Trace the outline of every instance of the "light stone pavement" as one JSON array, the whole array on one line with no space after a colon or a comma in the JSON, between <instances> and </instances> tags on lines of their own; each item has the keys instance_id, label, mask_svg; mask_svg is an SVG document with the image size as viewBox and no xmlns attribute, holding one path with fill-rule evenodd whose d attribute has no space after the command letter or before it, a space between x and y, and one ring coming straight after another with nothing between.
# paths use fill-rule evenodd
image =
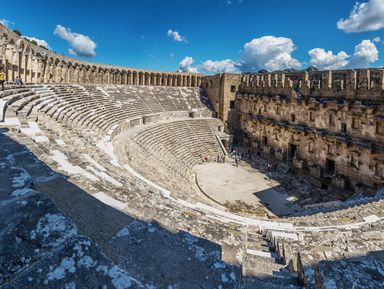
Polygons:
<instances>
[{"instance_id":1,"label":"light stone pavement","mask_svg":"<svg viewBox=\"0 0 384 289\"><path fill-rule=\"evenodd\" d=\"M241 161L238 168L232 159L228 159L226 163L208 163L196 166L197 181L198 185L204 194L213 200L222 205L226 206L234 210L245 211L251 214L260 214L260 210L266 211L265 205L269 209L268 213L276 215L288 215L300 209L300 207L289 201L289 195L283 192L279 192L275 188L281 184L273 180L269 180L265 174L255 169L245 162Z\"/></svg>"}]
</instances>

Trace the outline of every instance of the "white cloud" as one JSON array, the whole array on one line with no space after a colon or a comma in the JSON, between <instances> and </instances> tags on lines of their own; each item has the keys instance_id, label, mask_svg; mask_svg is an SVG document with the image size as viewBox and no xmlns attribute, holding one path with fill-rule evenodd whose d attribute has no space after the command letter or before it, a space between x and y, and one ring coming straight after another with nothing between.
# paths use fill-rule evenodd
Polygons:
<instances>
[{"instance_id":1,"label":"white cloud","mask_svg":"<svg viewBox=\"0 0 384 289\"><path fill-rule=\"evenodd\" d=\"M71 32L71 30L60 25L57 25L55 31L54 29L54 34L65 40L70 44L71 48L68 50L70 54L83 57L92 57L96 56L95 50L96 44L90 37L79 33Z\"/></svg>"},{"instance_id":2,"label":"white cloud","mask_svg":"<svg viewBox=\"0 0 384 289\"><path fill-rule=\"evenodd\" d=\"M368 40L364 40L355 46L354 53L351 57L346 52L342 51L336 54L331 51L326 51L322 48L317 48L310 50L308 54L311 58L309 62L311 65L315 66L320 69L331 69L329 70L348 68L365 68L369 66L369 64L376 62L379 58L379 53L375 45L372 41Z\"/></svg>"},{"instance_id":3,"label":"white cloud","mask_svg":"<svg viewBox=\"0 0 384 289\"><path fill-rule=\"evenodd\" d=\"M291 55L295 48L293 41L289 38L269 36L265 36L260 38L256 38L244 45L244 50L242 53L240 61L236 61L229 59L219 61L207 60L200 65L194 66L194 58L187 56L179 63L178 71L191 72L197 72L197 68L202 71L210 73L233 73L255 71L262 69L266 69L270 71L281 70L292 68L297 69L301 67L301 63ZM355 46L353 54L342 51L334 54L333 51L327 51L322 48L314 48L307 53L310 57L309 64L323 70L330 70L360 68L365 68L379 60L379 52L374 42L382 39L364 40Z\"/></svg>"},{"instance_id":4,"label":"white cloud","mask_svg":"<svg viewBox=\"0 0 384 289\"><path fill-rule=\"evenodd\" d=\"M180 60L179 66L177 70L179 72L185 72L198 73L198 72L197 68L193 67L192 66L193 62L194 64L194 60L192 57L188 56L186 56L181 62Z\"/></svg>"},{"instance_id":5,"label":"white cloud","mask_svg":"<svg viewBox=\"0 0 384 289\"><path fill-rule=\"evenodd\" d=\"M295 45L291 39L282 37L264 36L265 37L256 38L245 44L240 61L234 61L230 59L227 59L219 61L208 60L204 62L199 68L207 72L214 73L232 72L234 73L242 71L257 71L261 69L266 69L270 71L281 70L291 68L297 69L301 67L301 63L296 59L293 58L291 54L295 49ZM187 59L187 57L182 61L185 61L184 65L180 64L179 69L184 69L184 71L192 68L193 58Z\"/></svg>"},{"instance_id":6,"label":"white cloud","mask_svg":"<svg viewBox=\"0 0 384 289\"><path fill-rule=\"evenodd\" d=\"M36 41L37 45L42 46L48 49L50 49L50 47L48 43L44 40L38 39L34 37L23 36L23 38L25 38L29 40L30 41Z\"/></svg>"},{"instance_id":7,"label":"white cloud","mask_svg":"<svg viewBox=\"0 0 384 289\"><path fill-rule=\"evenodd\" d=\"M167 33L167 36L171 37L171 38L177 42L187 42L187 39L185 37L181 36L179 32L171 29L169 29Z\"/></svg>"},{"instance_id":8,"label":"white cloud","mask_svg":"<svg viewBox=\"0 0 384 289\"><path fill-rule=\"evenodd\" d=\"M372 63L376 62L379 58L379 53L374 43L369 40L364 40L356 46L355 49L353 56L348 66L351 68L363 68L368 67L369 64Z\"/></svg>"},{"instance_id":9,"label":"white cloud","mask_svg":"<svg viewBox=\"0 0 384 289\"><path fill-rule=\"evenodd\" d=\"M381 38L380 37L376 37L372 39L372 42L377 43L381 42Z\"/></svg>"},{"instance_id":10,"label":"white cloud","mask_svg":"<svg viewBox=\"0 0 384 289\"><path fill-rule=\"evenodd\" d=\"M309 62L311 66L312 65L322 70L322 69L329 70L339 69L344 67L348 64L348 60L349 55L343 51L340 52L334 55L332 51L326 51L322 48L316 48L311 50L308 53L311 58Z\"/></svg>"},{"instance_id":11,"label":"white cloud","mask_svg":"<svg viewBox=\"0 0 384 289\"><path fill-rule=\"evenodd\" d=\"M370 0L366 3L356 3L354 7L350 13L349 18L345 19L340 19L337 23L338 29L342 30L348 33L353 32L373 31L378 30L384 28L384 0Z\"/></svg>"},{"instance_id":12,"label":"white cloud","mask_svg":"<svg viewBox=\"0 0 384 289\"><path fill-rule=\"evenodd\" d=\"M3 26L9 27L10 24L14 24L14 23L6 19L0 19L0 24L5 25Z\"/></svg>"},{"instance_id":13,"label":"white cloud","mask_svg":"<svg viewBox=\"0 0 384 289\"><path fill-rule=\"evenodd\" d=\"M252 40L244 45L244 49L241 61L242 71L246 70L250 71L255 70L266 69L270 71L281 70L289 68L293 68L297 69L301 67L301 63L296 59L293 58L291 54L295 49L295 45L291 39L283 37L264 36Z\"/></svg>"},{"instance_id":14,"label":"white cloud","mask_svg":"<svg viewBox=\"0 0 384 289\"><path fill-rule=\"evenodd\" d=\"M205 70L206 72L213 73L229 73L240 72L239 68L237 63L229 59L225 59L227 60L217 61L207 60L202 64L201 69Z\"/></svg>"}]
</instances>

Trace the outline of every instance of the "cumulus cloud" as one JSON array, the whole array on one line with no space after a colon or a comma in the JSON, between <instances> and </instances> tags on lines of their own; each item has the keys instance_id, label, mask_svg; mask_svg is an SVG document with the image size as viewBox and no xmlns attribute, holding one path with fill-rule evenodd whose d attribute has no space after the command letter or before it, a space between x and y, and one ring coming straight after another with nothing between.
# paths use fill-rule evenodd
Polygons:
<instances>
[{"instance_id":1,"label":"cumulus cloud","mask_svg":"<svg viewBox=\"0 0 384 289\"><path fill-rule=\"evenodd\" d=\"M197 68L193 67L192 66L193 62L194 64L194 60L192 57L188 56L186 56L181 62L180 60L179 66L177 70L179 72L185 72L198 73L198 72Z\"/></svg>"},{"instance_id":2,"label":"cumulus cloud","mask_svg":"<svg viewBox=\"0 0 384 289\"><path fill-rule=\"evenodd\" d=\"M35 38L36 37L23 36L23 38L25 38L29 40L30 41L36 41L37 45L42 46L48 49L50 49L50 47L48 43L47 42L47 41Z\"/></svg>"},{"instance_id":3,"label":"cumulus cloud","mask_svg":"<svg viewBox=\"0 0 384 289\"><path fill-rule=\"evenodd\" d=\"M169 29L167 33L167 36L172 38L174 41L179 42L187 42L187 39L185 37L181 36L179 32L171 29Z\"/></svg>"},{"instance_id":4,"label":"cumulus cloud","mask_svg":"<svg viewBox=\"0 0 384 289\"><path fill-rule=\"evenodd\" d=\"M296 59L292 57L292 53L295 49L295 45L291 39L282 37L264 36L259 38L255 38L244 45L244 49L239 61L234 61L230 59L227 59L219 61L208 60L204 62L199 68L207 72L212 73L235 72L234 73L242 71L257 71L262 69L266 69L270 71L283 70L289 68L297 69L301 67L301 63ZM191 66L193 61L191 57L187 62L187 56L183 61L185 62L183 66L181 62L179 68L185 71L192 68Z\"/></svg>"},{"instance_id":5,"label":"cumulus cloud","mask_svg":"<svg viewBox=\"0 0 384 289\"><path fill-rule=\"evenodd\" d=\"M212 73L233 73L240 72L240 70L237 63L229 59L225 59L227 60L216 61L208 60L204 62L201 66L201 70L202 69L207 72Z\"/></svg>"},{"instance_id":6,"label":"cumulus cloud","mask_svg":"<svg viewBox=\"0 0 384 289\"><path fill-rule=\"evenodd\" d=\"M384 0L369 0L368 2L356 3L349 16L347 19L340 19L337 23L338 29L342 30L348 33L354 32L373 31L378 30L384 28Z\"/></svg>"},{"instance_id":7,"label":"cumulus cloud","mask_svg":"<svg viewBox=\"0 0 384 289\"><path fill-rule=\"evenodd\" d=\"M295 45L291 39L283 37L264 36L259 38L255 38L244 45L244 49L241 61L242 70L248 70L253 71L255 70L266 69L270 71L281 70L289 68L293 68L297 69L301 67L301 63L292 57L292 53L295 49Z\"/></svg>"},{"instance_id":8,"label":"cumulus cloud","mask_svg":"<svg viewBox=\"0 0 384 289\"><path fill-rule=\"evenodd\" d=\"M95 50L96 44L90 37L82 34L73 32L68 28L64 27L60 25L57 25L55 31L54 29L54 34L65 40L70 44L71 48L68 49L69 53L73 55L84 57L92 57L96 56Z\"/></svg>"},{"instance_id":9,"label":"cumulus cloud","mask_svg":"<svg viewBox=\"0 0 384 289\"><path fill-rule=\"evenodd\" d=\"M9 27L10 24L12 24L14 23L6 19L0 19L0 24L5 25L3 26Z\"/></svg>"},{"instance_id":10,"label":"cumulus cloud","mask_svg":"<svg viewBox=\"0 0 384 289\"><path fill-rule=\"evenodd\" d=\"M265 36L260 38L256 38L244 45L244 49L239 61L228 59L219 61L207 60L200 65L194 66L194 58L186 56L180 63L177 71L193 72L197 72L197 68L202 71L210 73L233 73L255 71L266 69L270 71L283 70L291 68L296 69L301 67L301 62L291 56L295 48L293 41L289 38L269 36ZM308 52L310 59L308 63L312 66L322 70L330 70L360 68L365 68L379 60L379 51L374 43L382 40L378 38L373 40L364 40L355 46L353 54L349 54L343 50L335 54L333 51L328 51L323 48L314 48Z\"/></svg>"},{"instance_id":11,"label":"cumulus cloud","mask_svg":"<svg viewBox=\"0 0 384 289\"><path fill-rule=\"evenodd\" d=\"M353 56L349 64L347 65L351 68L363 68L368 67L369 64L372 63L376 62L379 58L379 53L374 43L369 40L364 40L356 46L354 52Z\"/></svg>"},{"instance_id":12,"label":"cumulus cloud","mask_svg":"<svg viewBox=\"0 0 384 289\"><path fill-rule=\"evenodd\" d=\"M376 37L372 39L372 42L377 43L381 42L381 38L380 37Z\"/></svg>"},{"instance_id":13,"label":"cumulus cloud","mask_svg":"<svg viewBox=\"0 0 384 289\"><path fill-rule=\"evenodd\" d=\"M370 63L376 62L379 58L379 53L375 45L372 41L368 40L364 40L355 46L354 52L352 56L348 55L346 52L342 51L336 54L331 51L326 51L322 48L317 48L310 50L308 54L311 58L309 62L311 65L315 66L320 69L332 70L336 69L351 68L363 68L368 67Z\"/></svg>"},{"instance_id":14,"label":"cumulus cloud","mask_svg":"<svg viewBox=\"0 0 384 289\"><path fill-rule=\"evenodd\" d=\"M322 48L317 48L310 50L308 53L311 58L309 62L310 64L320 69L330 70L339 69L344 67L348 64L348 60L349 56L346 52L342 51L334 55L332 51L326 51Z\"/></svg>"}]
</instances>

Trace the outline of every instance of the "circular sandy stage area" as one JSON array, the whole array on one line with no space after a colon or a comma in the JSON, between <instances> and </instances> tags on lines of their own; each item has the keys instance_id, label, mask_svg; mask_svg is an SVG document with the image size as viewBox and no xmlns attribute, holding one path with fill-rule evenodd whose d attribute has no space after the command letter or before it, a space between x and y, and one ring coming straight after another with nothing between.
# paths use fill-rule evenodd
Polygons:
<instances>
[{"instance_id":1,"label":"circular sandy stage area","mask_svg":"<svg viewBox=\"0 0 384 289\"><path fill-rule=\"evenodd\" d=\"M261 211L263 207L267 207L275 216L288 215L301 208L292 204L289 200L290 196L285 193L281 193L278 189L280 185L278 182L268 179L266 175L255 169L248 164L242 161L237 168L231 161L224 163L209 163L196 166L195 169L197 175L196 180L199 187L206 196L218 203L231 209L258 215L262 213Z\"/></svg>"}]
</instances>

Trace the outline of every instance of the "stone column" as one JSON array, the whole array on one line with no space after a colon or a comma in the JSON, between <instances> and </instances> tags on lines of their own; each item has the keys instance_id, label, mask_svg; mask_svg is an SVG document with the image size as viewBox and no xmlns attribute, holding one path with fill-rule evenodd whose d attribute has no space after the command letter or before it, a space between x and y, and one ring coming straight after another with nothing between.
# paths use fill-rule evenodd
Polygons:
<instances>
[{"instance_id":1,"label":"stone column","mask_svg":"<svg viewBox=\"0 0 384 289\"><path fill-rule=\"evenodd\" d=\"M62 81L62 63L58 63L55 70L55 75L54 82L57 83L61 83Z\"/></svg>"},{"instance_id":2,"label":"stone column","mask_svg":"<svg viewBox=\"0 0 384 289\"><path fill-rule=\"evenodd\" d=\"M27 77L28 69L28 62L29 54L27 53L23 53L23 52L21 49L20 55L20 59L21 61L19 71L19 75L21 79L22 79L24 83L27 83L28 81Z\"/></svg>"},{"instance_id":3,"label":"stone column","mask_svg":"<svg viewBox=\"0 0 384 289\"><path fill-rule=\"evenodd\" d=\"M62 81L63 83L67 83L69 82L68 80L69 68L67 63L65 63L62 68Z\"/></svg>"},{"instance_id":4,"label":"stone column","mask_svg":"<svg viewBox=\"0 0 384 289\"><path fill-rule=\"evenodd\" d=\"M149 85L149 75L146 71L146 73L144 73L144 85Z\"/></svg>"},{"instance_id":5,"label":"stone column","mask_svg":"<svg viewBox=\"0 0 384 289\"><path fill-rule=\"evenodd\" d=\"M167 86L167 80L168 82L167 75L165 74L161 74L161 80L160 85L163 86Z\"/></svg>"},{"instance_id":6,"label":"stone column","mask_svg":"<svg viewBox=\"0 0 384 289\"><path fill-rule=\"evenodd\" d=\"M34 77L37 66L37 64L36 66L37 61L36 57L33 55L31 55L29 59L30 65L28 79L29 82L34 82Z\"/></svg>"},{"instance_id":7,"label":"stone column","mask_svg":"<svg viewBox=\"0 0 384 289\"><path fill-rule=\"evenodd\" d=\"M44 74L43 81L44 83L48 83L50 78L51 62L51 60L49 59L47 59L46 62Z\"/></svg>"},{"instance_id":8,"label":"stone column","mask_svg":"<svg viewBox=\"0 0 384 289\"><path fill-rule=\"evenodd\" d=\"M15 81L16 73L18 73L19 55L17 50L15 46L12 50L11 68L11 77L10 81Z\"/></svg>"},{"instance_id":9,"label":"stone column","mask_svg":"<svg viewBox=\"0 0 384 289\"><path fill-rule=\"evenodd\" d=\"M123 71L122 74L122 84L126 85L127 83L127 76L126 71Z\"/></svg>"},{"instance_id":10,"label":"stone column","mask_svg":"<svg viewBox=\"0 0 384 289\"><path fill-rule=\"evenodd\" d=\"M129 70L127 73L127 85L132 85L132 77L133 79L132 71Z\"/></svg>"},{"instance_id":11,"label":"stone column","mask_svg":"<svg viewBox=\"0 0 384 289\"><path fill-rule=\"evenodd\" d=\"M75 83L79 83L79 80L80 68L77 64L74 68L72 82Z\"/></svg>"},{"instance_id":12,"label":"stone column","mask_svg":"<svg viewBox=\"0 0 384 289\"><path fill-rule=\"evenodd\" d=\"M197 83L197 87L200 87L202 83L202 77L200 76L198 76Z\"/></svg>"},{"instance_id":13,"label":"stone column","mask_svg":"<svg viewBox=\"0 0 384 289\"><path fill-rule=\"evenodd\" d=\"M50 66L49 78L49 82L52 83L56 82L55 81L56 69L56 65L53 61Z\"/></svg>"},{"instance_id":14,"label":"stone column","mask_svg":"<svg viewBox=\"0 0 384 289\"><path fill-rule=\"evenodd\" d=\"M39 63L39 59L35 56L33 59L33 70L31 74L31 82L38 83L38 77Z\"/></svg>"},{"instance_id":15,"label":"stone column","mask_svg":"<svg viewBox=\"0 0 384 289\"><path fill-rule=\"evenodd\" d=\"M100 84L101 82L100 83L99 73L97 68L95 68L94 73L94 83Z\"/></svg>"},{"instance_id":16,"label":"stone column","mask_svg":"<svg viewBox=\"0 0 384 289\"><path fill-rule=\"evenodd\" d=\"M16 62L17 64L17 76L18 76L22 79L23 79L22 71L23 61L23 49L20 47L18 47L16 52L17 58ZM25 80L25 79L23 80L24 82Z\"/></svg>"},{"instance_id":17,"label":"stone column","mask_svg":"<svg viewBox=\"0 0 384 289\"><path fill-rule=\"evenodd\" d=\"M6 40L2 39L1 38L0 45L0 59L2 66L4 68L5 74L6 72L6 52L7 44Z\"/></svg>"}]
</instances>

